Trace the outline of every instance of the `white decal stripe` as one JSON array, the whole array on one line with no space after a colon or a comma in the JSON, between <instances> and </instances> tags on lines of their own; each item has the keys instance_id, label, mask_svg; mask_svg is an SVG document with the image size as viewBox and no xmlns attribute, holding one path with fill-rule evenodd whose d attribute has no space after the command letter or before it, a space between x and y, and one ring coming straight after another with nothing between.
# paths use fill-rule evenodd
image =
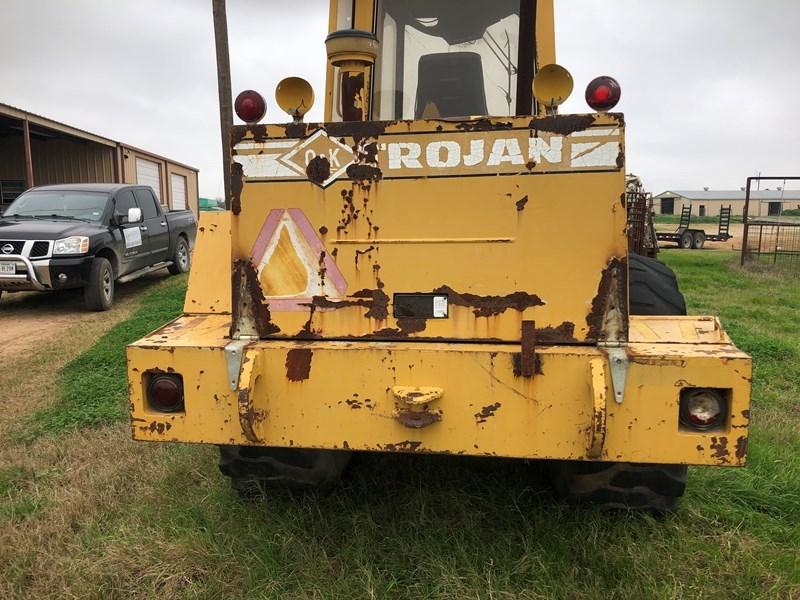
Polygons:
<instances>
[{"instance_id":1,"label":"white decal stripe","mask_svg":"<svg viewBox=\"0 0 800 600\"><path fill-rule=\"evenodd\" d=\"M569 137L574 138L595 137L616 136L620 135L619 128L593 128L575 132Z\"/></svg>"},{"instance_id":2,"label":"white decal stripe","mask_svg":"<svg viewBox=\"0 0 800 600\"><path fill-rule=\"evenodd\" d=\"M571 168L577 168L602 167L615 167L619 153L620 147L620 142L608 142L603 144L589 143L576 143L572 144Z\"/></svg>"}]
</instances>

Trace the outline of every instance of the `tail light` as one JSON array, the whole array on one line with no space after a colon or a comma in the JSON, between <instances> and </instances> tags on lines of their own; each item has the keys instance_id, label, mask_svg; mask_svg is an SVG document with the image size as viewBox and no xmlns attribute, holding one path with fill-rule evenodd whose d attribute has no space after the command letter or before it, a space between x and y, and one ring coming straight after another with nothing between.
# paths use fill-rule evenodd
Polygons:
<instances>
[{"instance_id":1,"label":"tail light","mask_svg":"<svg viewBox=\"0 0 800 600\"><path fill-rule=\"evenodd\" d=\"M182 376L175 374L156 373L150 375L146 388L146 396L148 407L151 409L159 412L170 413L180 412L184 410L184 393Z\"/></svg>"},{"instance_id":2,"label":"tail light","mask_svg":"<svg viewBox=\"0 0 800 600\"><path fill-rule=\"evenodd\" d=\"M688 388L681 391L680 408L680 423L684 428L696 431L707 431L722 427L727 419L728 403L722 390L695 388Z\"/></svg>"},{"instance_id":3,"label":"tail light","mask_svg":"<svg viewBox=\"0 0 800 600\"><path fill-rule=\"evenodd\" d=\"M262 95L253 90L245 90L238 95L234 104L234 109L238 117L247 124L255 124L263 118L266 112L266 103Z\"/></svg>"},{"instance_id":4,"label":"tail light","mask_svg":"<svg viewBox=\"0 0 800 600\"><path fill-rule=\"evenodd\" d=\"M587 102L592 109L599 112L603 112L611 110L617 105L621 98L621 88L618 82L614 78L607 76L600 76L591 81L587 87L585 97Z\"/></svg>"}]
</instances>

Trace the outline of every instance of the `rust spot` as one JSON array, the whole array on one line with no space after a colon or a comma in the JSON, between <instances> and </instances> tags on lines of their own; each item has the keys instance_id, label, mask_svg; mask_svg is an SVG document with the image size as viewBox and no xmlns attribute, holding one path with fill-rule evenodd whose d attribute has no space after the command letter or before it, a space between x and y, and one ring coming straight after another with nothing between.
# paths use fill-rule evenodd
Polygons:
<instances>
[{"instance_id":1,"label":"rust spot","mask_svg":"<svg viewBox=\"0 0 800 600\"><path fill-rule=\"evenodd\" d=\"M748 409L742 411L742 417L748 420L750 419L750 410Z\"/></svg>"},{"instance_id":2,"label":"rust spot","mask_svg":"<svg viewBox=\"0 0 800 600\"><path fill-rule=\"evenodd\" d=\"M427 324L425 319L405 318L401 318L396 321L402 335L408 335L421 332L425 330Z\"/></svg>"},{"instance_id":3,"label":"rust spot","mask_svg":"<svg viewBox=\"0 0 800 600\"><path fill-rule=\"evenodd\" d=\"M527 195L522 198L516 202L516 208L518 212L522 212L525 208L529 200L529 198Z\"/></svg>"},{"instance_id":4,"label":"rust spot","mask_svg":"<svg viewBox=\"0 0 800 600\"><path fill-rule=\"evenodd\" d=\"M284 127L285 137L290 138L305 138L308 133L308 125L305 123L292 123L288 124Z\"/></svg>"},{"instance_id":5,"label":"rust spot","mask_svg":"<svg viewBox=\"0 0 800 600\"><path fill-rule=\"evenodd\" d=\"M537 163L536 162L531 160L525 165L527 170L531 171L535 168Z\"/></svg>"},{"instance_id":6,"label":"rust spot","mask_svg":"<svg viewBox=\"0 0 800 600\"><path fill-rule=\"evenodd\" d=\"M437 411L416 411L404 410L398 412L396 416L397 420L404 426L414 429L421 429L437 422L441 421L441 413Z\"/></svg>"},{"instance_id":7,"label":"rust spot","mask_svg":"<svg viewBox=\"0 0 800 600\"><path fill-rule=\"evenodd\" d=\"M490 417L494 416L495 412L502 406L500 403L495 403L488 406L483 407L480 412L479 412L474 415L478 423L483 423L487 421Z\"/></svg>"},{"instance_id":8,"label":"rust spot","mask_svg":"<svg viewBox=\"0 0 800 600\"><path fill-rule=\"evenodd\" d=\"M536 355L535 351L536 345L536 331L535 322L530 320L526 320L522 322L521 333L521 350L519 364L519 369L521 377L530 378L535 374L536 360Z\"/></svg>"},{"instance_id":9,"label":"rust spot","mask_svg":"<svg viewBox=\"0 0 800 600\"><path fill-rule=\"evenodd\" d=\"M383 450L390 452L415 452L422 446L422 442L414 441L405 441L401 442L395 443L390 443L379 447Z\"/></svg>"},{"instance_id":10,"label":"rust spot","mask_svg":"<svg viewBox=\"0 0 800 600\"><path fill-rule=\"evenodd\" d=\"M358 410L356 409L361 409L363 405L362 405L361 401L356 398L352 398L345 401L345 402L351 409Z\"/></svg>"},{"instance_id":11,"label":"rust spot","mask_svg":"<svg viewBox=\"0 0 800 600\"><path fill-rule=\"evenodd\" d=\"M500 121L496 121L486 118L480 119L461 122L455 125L456 129L468 132L482 132L502 130L507 130L512 128L512 123Z\"/></svg>"},{"instance_id":12,"label":"rust spot","mask_svg":"<svg viewBox=\"0 0 800 600\"><path fill-rule=\"evenodd\" d=\"M324 236L325 235L328 233L328 228L325 226L321 226L319 229L319 231L320 235Z\"/></svg>"},{"instance_id":13,"label":"rust spot","mask_svg":"<svg viewBox=\"0 0 800 600\"><path fill-rule=\"evenodd\" d=\"M351 180L363 183L379 182L383 177L381 169L376 166L365 164L351 164L346 170L347 175Z\"/></svg>"},{"instance_id":14,"label":"rust spot","mask_svg":"<svg viewBox=\"0 0 800 600\"><path fill-rule=\"evenodd\" d=\"M231 337L238 337L242 335L257 335L262 338L280 332L279 328L271 322L271 315L258 279L257 272L251 260L238 260L234 263L233 274L233 299L231 333Z\"/></svg>"},{"instance_id":15,"label":"rust spot","mask_svg":"<svg viewBox=\"0 0 800 600\"><path fill-rule=\"evenodd\" d=\"M545 305L538 296L524 292L517 292L504 296L480 296L472 294L460 294L448 286L441 286L433 291L434 294L447 294L449 303L458 306L473 308L473 312L476 317L488 317L500 315L510 308L521 312L528 308Z\"/></svg>"},{"instance_id":16,"label":"rust spot","mask_svg":"<svg viewBox=\"0 0 800 600\"><path fill-rule=\"evenodd\" d=\"M161 435L170 430L172 426L172 424L168 422L167 423L157 422L153 421L155 422L151 422L148 428L151 433L157 433Z\"/></svg>"},{"instance_id":17,"label":"rust spot","mask_svg":"<svg viewBox=\"0 0 800 600\"><path fill-rule=\"evenodd\" d=\"M592 302L591 310L586 319L588 327L587 339L600 341L611 340L627 340L628 334L627 291L627 268L626 259L614 257L610 260L606 269L602 272L597 293Z\"/></svg>"},{"instance_id":18,"label":"rust spot","mask_svg":"<svg viewBox=\"0 0 800 600\"><path fill-rule=\"evenodd\" d=\"M248 388L244 388L239 390L237 397L238 401L238 409L240 425L245 436L249 441L254 442L260 441L254 430L254 425L257 420L260 420L264 417L253 409Z\"/></svg>"},{"instance_id":19,"label":"rust spot","mask_svg":"<svg viewBox=\"0 0 800 600\"><path fill-rule=\"evenodd\" d=\"M383 134L388 126L394 124L394 121L355 121L351 122L330 123L326 125L326 130L329 136L340 138L348 137L352 138L355 142L359 142L364 139L376 138Z\"/></svg>"},{"instance_id":20,"label":"rust spot","mask_svg":"<svg viewBox=\"0 0 800 600\"><path fill-rule=\"evenodd\" d=\"M713 452L713 457L717 459L722 463L727 463L729 454L727 437L712 437L710 447Z\"/></svg>"},{"instance_id":21,"label":"rust spot","mask_svg":"<svg viewBox=\"0 0 800 600\"><path fill-rule=\"evenodd\" d=\"M244 183L244 179L243 168L241 164L234 162L231 166L231 209L234 215L240 214L241 210L241 194Z\"/></svg>"},{"instance_id":22,"label":"rust spot","mask_svg":"<svg viewBox=\"0 0 800 600\"><path fill-rule=\"evenodd\" d=\"M593 115L559 115L534 118L530 123L529 128L536 131L544 131L564 135L569 135L578 131L584 130L594 124L595 119Z\"/></svg>"},{"instance_id":23,"label":"rust spot","mask_svg":"<svg viewBox=\"0 0 800 600\"><path fill-rule=\"evenodd\" d=\"M736 446L735 454L736 458L740 461L744 459L747 453L748 439L746 436L742 436L737 439Z\"/></svg>"},{"instance_id":24,"label":"rust spot","mask_svg":"<svg viewBox=\"0 0 800 600\"><path fill-rule=\"evenodd\" d=\"M573 342L577 341L574 336L575 325L570 322L564 322L556 327L552 327L536 328L536 338L540 343L547 342L545 343Z\"/></svg>"},{"instance_id":25,"label":"rust spot","mask_svg":"<svg viewBox=\"0 0 800 600\"><path fill-rule=\"evenodd\" d=\"M305 173L310 181L318 185L322 185L331 175L330 163L327 157L323 156L317 156L309 162Z\"/></svg>"},{"instance_id":26,"label":"rust spot","mask_svg":"<svg viewBox=\"0 0 800 600\"><path fill-rule=\"evenodd\" d=\"M287 377L288 381L297 382L309 379L313 354L312 349L299 348L290 350L287 353L285 364L286 368Z\"/></svg>"}]
</instances>

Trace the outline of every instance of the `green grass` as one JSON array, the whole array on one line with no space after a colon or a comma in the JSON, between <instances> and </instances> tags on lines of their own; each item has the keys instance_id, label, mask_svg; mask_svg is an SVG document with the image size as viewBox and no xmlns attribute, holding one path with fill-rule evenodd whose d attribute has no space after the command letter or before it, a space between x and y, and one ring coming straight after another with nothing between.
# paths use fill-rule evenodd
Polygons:
<instances>
[{"instance_id":1,"label":"green grass","mask_svg":"<svg viewBox=\"0 0 800 600\"><path fill-rule=\"evenodd\" d=\"M58 376L59 396L56 403L27 417L21 429L13 434L14 439L29 441L44 434L54 434L77 428L124 420L127 416L127 380L125 347L165 323L181 314L186 287L186 277L168 279L143 295L140 306L130 317L114 326L98 340L92 348L65 366Z\"/></svg>"},{"instance_id":2,"label":"green grass","mask_svg":"<svg viewBox=\"0 0 800 600\"><path fill-rule=\"evenodd\" d=\"M653 214L653 222L656 224L674 224L676 225L680 223L680 214L667 215L663 214ZM703 216L703 217L692 215L691 219L691 223L696 224L717 224L719 221L719 216ZM741 215L731 215L731 223L742 223L743 219Z\"/></svg>"},{"instance_id":3,"label":"green grass","mask_svg":"<svg viewBox=\"0 0 800 600\"><path fill-rule=\"evenodd\" d=\"M326 495L305 497L280 495L252 503L237 499L215 468L215 448L192 446L147 446L149 464L132 482L129 474L74 534L70 533L70 593L94 597L247 598L568 598L572 599L641 598L800 598L800 359L800 286L797 281L739 270L731 253L666 251L659 256L676 270L691 313L718 314L738 345L756 360L749 465L744 469L691 468L688 491L677 512L659 520L644 514L612 513L560 505L551 498L535 464L518 461L427 456L359 455L338 490ZM164 322L183 296L180 284L159 289L140 311L86 354L66 368L62 376L72 391L47 432L121 417L125 413L124 386L110 380L124 370L120 352L125 343ZM88 416L74 406L90 386L98 395ZM108 362L114 363L103 383L90 374ZM17 486L27 475L13 472L4 486ZM154 315L154 303L164 310Z\"/></svg>"}]
</instances>

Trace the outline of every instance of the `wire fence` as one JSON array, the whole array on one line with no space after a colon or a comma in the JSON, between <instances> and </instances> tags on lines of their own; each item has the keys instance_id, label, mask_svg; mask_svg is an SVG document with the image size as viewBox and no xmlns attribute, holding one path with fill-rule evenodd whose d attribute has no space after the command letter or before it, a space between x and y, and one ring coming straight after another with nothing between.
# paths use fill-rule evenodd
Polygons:
<instances>
[{"instance_id":1,"label":"wire fence","mask_svg":"<svg viewBox=\"0 0 800 600\"><path fill-rule=\"evenodd\" d=\"M749 213L753 182L778 182L782 182L782 186L777 190L785 191L787 182L800 182L800 177L764 177L760 176L747 178L746 196L743 219L744 225L744 237L742 245L741 260L742 266L761 267L800 274L800 217L784 216L781 201L777 217L750 217Z\"/></svg>"},{"instance_id":2,"label":"wire fence","mask_svg":"<svg viewBox=\"0 0 800 600\"><path fill-rule=\"evenodd\" d=\"M747 238L743 247L743 257L745 265L759 265L766 266L773 265L795 269L800 273L800 220L775 220L760 219L748 221Z\"/></svg>"}]
</instances>

